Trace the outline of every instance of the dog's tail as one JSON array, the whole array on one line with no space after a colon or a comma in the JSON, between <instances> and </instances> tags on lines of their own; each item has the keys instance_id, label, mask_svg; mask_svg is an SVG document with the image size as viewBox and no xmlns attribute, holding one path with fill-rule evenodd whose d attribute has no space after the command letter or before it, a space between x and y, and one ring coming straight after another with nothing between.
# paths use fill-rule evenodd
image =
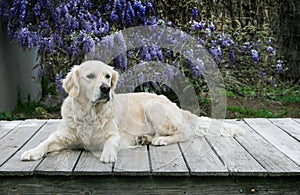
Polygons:
<instances>
[{"instance_id":1,"label":"dog's tail","mask_svg":"<svg viewBox=\"0 0 300 195\"><path fill-rule=\"evenodd\" d=\"M207 117L197 117L199 116L193 114L188 111L183 111L184 116L191 132L189 133L198 136L228 136L232 137L240 135L242 135L244 131L242 128L237 125L228 123L220 119L214 119Z\"/></svg>"}]
</instances>

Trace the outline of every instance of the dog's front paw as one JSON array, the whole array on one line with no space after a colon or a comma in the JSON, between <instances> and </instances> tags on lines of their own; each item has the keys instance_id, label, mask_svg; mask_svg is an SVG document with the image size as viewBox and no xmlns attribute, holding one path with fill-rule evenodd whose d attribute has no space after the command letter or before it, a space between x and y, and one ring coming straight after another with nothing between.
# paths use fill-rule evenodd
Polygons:
<instances>
[{"instance_id":1,"label":"dog's front paw","mask_svg":"<svg viewBox=\"0 0 300 195\"><path fill-rule=\"evenodd\" d=\"M105 163L112 163L116 162L117 158L117 154L115 150L113 149L104 149L101 155L100 160L101 161Z\"/></svg>"},{"instance_id":2,"label":"dog's front paw","mask_svg":"<svg viewBox=\"0 0 300 195\"><path fill-rule=\"evenodd\" d=\"M21 159L22 161L26 161L37 160L43 157L44 155L44 153L40 151L35 149L31 149L31 150L25 152L21 155Z\"/></svg>"}]
</instances>

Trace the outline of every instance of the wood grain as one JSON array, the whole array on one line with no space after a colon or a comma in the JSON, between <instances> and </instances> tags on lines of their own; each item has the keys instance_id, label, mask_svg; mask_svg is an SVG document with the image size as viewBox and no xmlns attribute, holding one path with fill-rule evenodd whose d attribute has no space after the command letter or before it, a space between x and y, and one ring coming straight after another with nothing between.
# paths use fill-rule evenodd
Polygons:
<instances>
[{"instance_id":1,"label":"wood grain","mask_svg":"<svg viewBox=\"0 0 300 195\"><path fill-rule=\"evenodd\" d=\"M24 121L0 121L0 139L4 137L6 135L12 130L22 123Z\"/></svg>"},{"instance_id":2,"label":"wood grain","mask_svg":"<svg viewBox=\"0 0 300 195\"><path fill-rule=\"evenodd\" d=\"M289 159L286 155L281 152L252 129L244 121L228 120L226 121L237 125L245 130L242 136L238 136L235 138L263 167L267 170L268 175L275 176L281 176L300 175L300 167L295 163Z\"/></svg>"},{"instance_id":3,"label":"wood grain","mask_svg":"<svg viewBox=\"0 0 300 195\"><path fill-rule=\"evenodd\" d=\"M183 176L185 175L189 175L189 171L186 165L178 145L176 144L170 144L172 145L162 146L153 146L151 145L149 146L152 170L153 175L179 175Z\"/></svg>"},{"instance_id":4,"label":"wood grain","mask_svg":"<svg viewBox=\"0 0 300 195\"><path fill-rule=\"evenodd\" d=\"M204 176L227 176L229 173L227 169L222 163L218 157L214 152L204 137L196 137L191 140L187 142L183 143L180 143L180 146L183 152L187 165L190 169L191 175Z\"/></svg>"},{"instance_id":5,"label":"wood grain","mask_svg":"<svg viewBox=\"0 0 300 195\"><path fill-rule=\"evenodd\" d=\"M290 135L299 141L300 141L300 124L293 120L294 119L288 118L281 118L279 119L269 119L271 122L288 133Z\"/></svg>"},{"instance_id":6,"label":"wood grain","mask_svg":"<svg viewBox=\"0 0 300 195\"><path fill-rule=\"evenodd\" d=\"M297 118L297 119L294 118L293 120L300 124L300 119Z\"/></svg>"},{"instance_id":7,"label":"wood grain","mask_svg":"<svg viewBox=\"0 0 300 195\"><path fill-rule=\"evenodd\" d=\"M100 154L95 154L87 151L83 151L74 170L74 175L111 175L112 173L112 164L105 164L102 162L100 162Z\"/></svg>"},{"instance_id":8,"label":"wood grain","mask_svg":"<svg viewBox=\"0 0 300 195\"><path fill-rule=\"evenodd\" d=\"M49 134L56 130L60 120L27 120L18 124L2 125L3 129L10 129L0 141L0 180L6 176L27 176L29 177L43 175L74 176L79 177L99 176L100 177L113 175L116 178L131 176L206 176L216 176L220 177L230 175L237 176L255 176L300 177L299 165L300 157L299 153L300 143L297 137L300 131L297 119L245 119L245 121L240 121L226 120L227 122L236 124L245 130L244 134L237 137L214 136L198 137L185 143L175 144L164 146L151 146L132 149L121 150L118 154L118 160L114 165L110 164L105 164L99 161L100 154L96 155L85 151L66 150L56 154L50 155L41 161L23 162L19 160L21 153L34 147L47 138ZM1 124L9 124L6 121Z\"/></svg>"},{"instance_id":9,"label":"wood grain","mask_svg":"<svg viewBox=\"0 0 300 195\"><path fill-rule=\"evenodd\" d=\"M132 175L141 176L150 175L150 168L148 156L147 145L142 147L123 149L118 152L118 159L114 167L114 173L118 175Z\"/></svg>"},{"instance_id":10,"label":"wood grain","mask_svg":"<svg viewBox=\"0 0 300 195\"><path fill-rule=\"evenodd\" d=\"M59 152L51 155L47 155L43 161L41 163L35 170L36 173L42 175L71 175L73 174L73 170L81 153L81 151L77 150L63 150Z\"/></svg>"},{"instance_id":11,"label":"wood grain","mask_svg":"<svg viewBox=\"0 0 300 195\"><path fill-rule=\"evenodd\" d=\"M257 176L261 176L266 175L266 170L247 152L233 137L213 136L207 136L207 139L219 157L223 162L228 169L231 175L248 176L256 175Z\"/></svg>"},{"instance_id":12,"label":"wood grain","mask_svg":"<svg viewBox=\"0 0 300 195\"><path fill-rule=\"evenodd\" d=\"M49 120L37 133L34 137L11 158L2 166L0 168L0 174L3 175L32 175L35 168L40 162L42 160L32 161L21 161L20 158L22 153L37 146L38 144L47 139L50 134L56 130L60 122L60 120Z\"/></svg>"},{"instance_id":13,"label":"wood grain","mask_svg":"<svg viewBox=\"0 0 300 195\"><path fill-rule=\"evenodd\" d=\"M232 195L230 194L274 194L299 195L299 191L300 181L299 177L215 177L156 177L150 176L142 177L120 176L109 177L107 176L74 176L64 177L60 176L42 177L34 177L7 177L0 182L0 190L1 194L118 194L190 194L194 195L201 194L205 195L208 194Z\"/></svg>"},{"instance_id":14,"label":"wood grain","mask_svg":"<svg viewBox=\"0 0 300 195\"><path fill-rule=\"evenodd\" d=\"M270 122L269 120L265 119L261 119L255 118L257 119L245 119L246 123L250 125L254 130L262 136L275 147L278 149L299 165L300 165L300 142L299 142L288 134Z\"/></svg>"},{"instance_id":15,"label":"wood grain","mask_svg":"<svg viewBox=\"0 0 300 195\"><path fill-rule=\"evenodd\" d=\"M46 122L45 120L27 120L21 124L2 139L1 138L0 153L0 166L12 156L41 128Z\"/></svg>"}]
</instances>

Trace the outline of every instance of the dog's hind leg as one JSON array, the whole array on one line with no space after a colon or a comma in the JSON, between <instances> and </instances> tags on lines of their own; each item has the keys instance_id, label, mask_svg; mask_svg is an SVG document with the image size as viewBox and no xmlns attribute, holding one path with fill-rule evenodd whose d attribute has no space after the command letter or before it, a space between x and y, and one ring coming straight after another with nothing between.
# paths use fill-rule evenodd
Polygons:
<instances>
[{"instance_id":1,"label":"dog's hind leg","mask_svg":"<svg viewBox=\"0 0 300 195\"><path fill-rule=\"evenodd\" d=\"M160 146L161 145L167 145L175 143L183 142L187 140L187 138L185 134L183 133L179 133L177 134L166 136L158 136L154 138L153 139L151 144L154 145Z\"/></svg>"},{"instance_id":2,"label":"dog's hind leg","mask_svg":"<svg viewBox=\"0 0 300 195\"><path fill-rule=\"evenodd\" d=\"M161 102L156 100L152 100L154 101L149 102L145 110L145 114L148 125L147 130L147 135L151 134L155 135L149 139L149 136L143 137L147 142L151 142L152 145L166 145L186 141L187 139L186 133L184 131L186 128L184 118L182 114L178 108L173 103L169 103Z\"/></svg>"}]
</instances>

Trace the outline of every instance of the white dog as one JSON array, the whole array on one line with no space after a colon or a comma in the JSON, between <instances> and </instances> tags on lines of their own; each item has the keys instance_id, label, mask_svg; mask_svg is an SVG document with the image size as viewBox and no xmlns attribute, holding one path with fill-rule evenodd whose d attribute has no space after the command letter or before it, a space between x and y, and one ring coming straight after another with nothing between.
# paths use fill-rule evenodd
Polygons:
<instances>
[{"instance_id":1,"label":"white dog","mask_svg":"<svg viewBox=\"0 0 300 195\"><path fill-rule=\"evenodd\" d=\"M147 93L114 94L118 78L118 73L111 67L99 61L87 61L78 66L74 66L68 74L63 82L63 87L69 95L65 100L61 108L62 121L58 128L48 139L41 143L35 148L23 153L21 157L22 160L36 160L51 152L69 148L82 148L93 151L102 151L100 159L102 162L109 163L117 161L117 152L119 148L124 147L147 144L158 145L164 145L186 141L196 130L203 129L207 129L211 119L204 117L199 117L179 108L164 96ZM226 124L223 128L235 131L236 127Z\"/></svg>"}]
</instances>

